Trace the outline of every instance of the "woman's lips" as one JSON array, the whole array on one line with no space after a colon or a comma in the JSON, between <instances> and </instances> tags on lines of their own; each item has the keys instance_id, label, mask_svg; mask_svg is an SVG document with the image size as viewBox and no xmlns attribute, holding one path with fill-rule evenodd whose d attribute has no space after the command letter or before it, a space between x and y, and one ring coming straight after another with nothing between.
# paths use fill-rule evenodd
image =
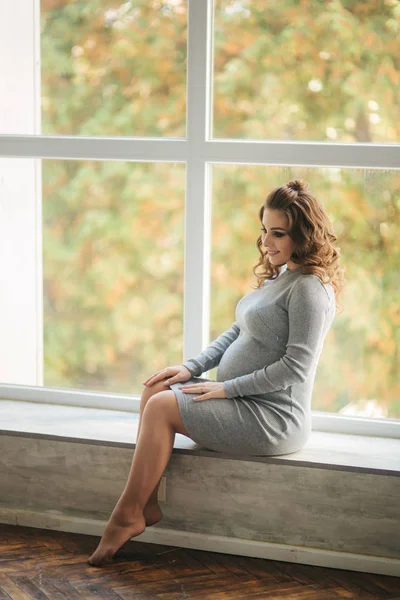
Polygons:
<instances>
[{"instance_id":1,"label":"woman's lips","mask_svg":"<svg viewBox=\"0 0 400 600\"><path fill-rule=\"evenodd\" d=\"M268 251L269 256L270 255L274 255L279 253L279 251L275 251L275 252Z\"/></svg>"}]
</instances>

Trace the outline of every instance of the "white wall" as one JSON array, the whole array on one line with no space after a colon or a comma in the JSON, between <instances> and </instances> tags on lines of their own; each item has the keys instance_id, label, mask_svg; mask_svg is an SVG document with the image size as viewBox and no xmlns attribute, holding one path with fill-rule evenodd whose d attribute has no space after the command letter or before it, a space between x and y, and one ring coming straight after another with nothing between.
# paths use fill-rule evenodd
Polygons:
<instances>
[{"instance_id":1,"label":"white wall","mask_svg":"<svg viewBox=\"0 0 400 600\"><path fill-rule=\"evenodd\" d=\"M42 385L42 333L41 213L40 206L41 200L40 161L36 159L0 158L0 382L27 385ZM34 33L39 11L39 0L0 0L0 134L40 134L40 55Z\"/></svg>"}]
</instances>

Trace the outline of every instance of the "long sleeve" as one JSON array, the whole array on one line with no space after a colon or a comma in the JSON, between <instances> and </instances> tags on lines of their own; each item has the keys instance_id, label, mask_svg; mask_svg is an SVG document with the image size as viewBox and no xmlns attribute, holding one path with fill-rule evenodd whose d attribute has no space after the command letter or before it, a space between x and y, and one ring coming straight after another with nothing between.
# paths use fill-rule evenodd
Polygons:
<instances>
[{"instance_id":1,"label":"long sleeve","mask_svg":"<svg viewBox=\"0 0 400 600\"><path fill-rule=\"evenodd\" d=\"M228 398L241 397L248 395L263 394L285 389L296 383L302 383L306 381L316 359L323 337L327 313L331 305L331 301L322 283L316 278L301 277L294 285L288 298L288 312L289 328L286 352L281 359L249 374L224 381L224 389Z\"/></svg>"},{"instance_id":2,"label":"long sleeve","mask_svg":"<svg viewBox=\"0 0 400 600\"><path fill-rule=\"evenodd\" d=\"M212 342L207 348L194 358L190 359L182 364L190 371L193 376L198 376L218 365L226 349L233 343L240 333L240 328L238 322L235 322L231 327Z\"/></svg>"}]
</instances>

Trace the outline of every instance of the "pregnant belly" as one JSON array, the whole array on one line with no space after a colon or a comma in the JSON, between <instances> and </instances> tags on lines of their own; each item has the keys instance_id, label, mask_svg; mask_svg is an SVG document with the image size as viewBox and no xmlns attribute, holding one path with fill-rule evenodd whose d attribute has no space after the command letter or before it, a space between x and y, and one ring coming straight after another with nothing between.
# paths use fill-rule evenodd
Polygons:
<instances>
[{"instance_id":1,"label":"pregnant belly","mask_svg":"<svg viewBox=\"0 0 400 600\"><path fill-rule=\"evenodd\" d=\"M262 346L252 338L244 336L239 336L228 348L224 353L218 367L216 377L217 381L225 381L248 374L265 367L279 360L284 354L284 350L281 344L272 344L266 348Z\"/></svg>"}]
</instances>

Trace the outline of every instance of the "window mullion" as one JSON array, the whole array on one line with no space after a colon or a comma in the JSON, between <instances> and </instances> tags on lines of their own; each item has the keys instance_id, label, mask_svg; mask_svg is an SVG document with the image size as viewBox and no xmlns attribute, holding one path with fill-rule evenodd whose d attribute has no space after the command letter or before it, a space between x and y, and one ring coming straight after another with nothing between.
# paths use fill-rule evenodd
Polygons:
<instances>
[{"instance_id":1,"label":"window mullion","mask_svg":"<svg viewBox=\"0 0 400 600\"><path fill-rule=\"evenodd\" d=\"M184 296L185 300L184 313L184 360L195 356L208 344L209 330L210 257L210 230L211 226L210 209L210 171L204 155L204 147L209 131L209 119L211 100L211 86L210 67L212 26L211 28L212 4L211 0L191 0L188 4L189 8L188 21L187 113L187 139L188 143L186 200Z\"/></svg>"},{"instance_id":2,"label":"window mullion","mask_svg":"<svg viewBox=\"0 0 400 600\"><path fill-rule=\"evenodd\" d=\"M40 158L94 160L127 160L157 162L175 162L194 161L216 163L248 164L348 168L383 169L400 169L400 144L347 144L315 142L263 141L239 140L206 140L208 115L205 124L198 106L199 98L195 98L194 107L188 104L188 140L181 139L105 138L66 136L0 135L0 156L20 158ZM199 94L199 86L195 84L192 95ZM201 93L210 95L210 87ZM189 119L199 119L192 123Z\"/></svg>"}]
</instances>

